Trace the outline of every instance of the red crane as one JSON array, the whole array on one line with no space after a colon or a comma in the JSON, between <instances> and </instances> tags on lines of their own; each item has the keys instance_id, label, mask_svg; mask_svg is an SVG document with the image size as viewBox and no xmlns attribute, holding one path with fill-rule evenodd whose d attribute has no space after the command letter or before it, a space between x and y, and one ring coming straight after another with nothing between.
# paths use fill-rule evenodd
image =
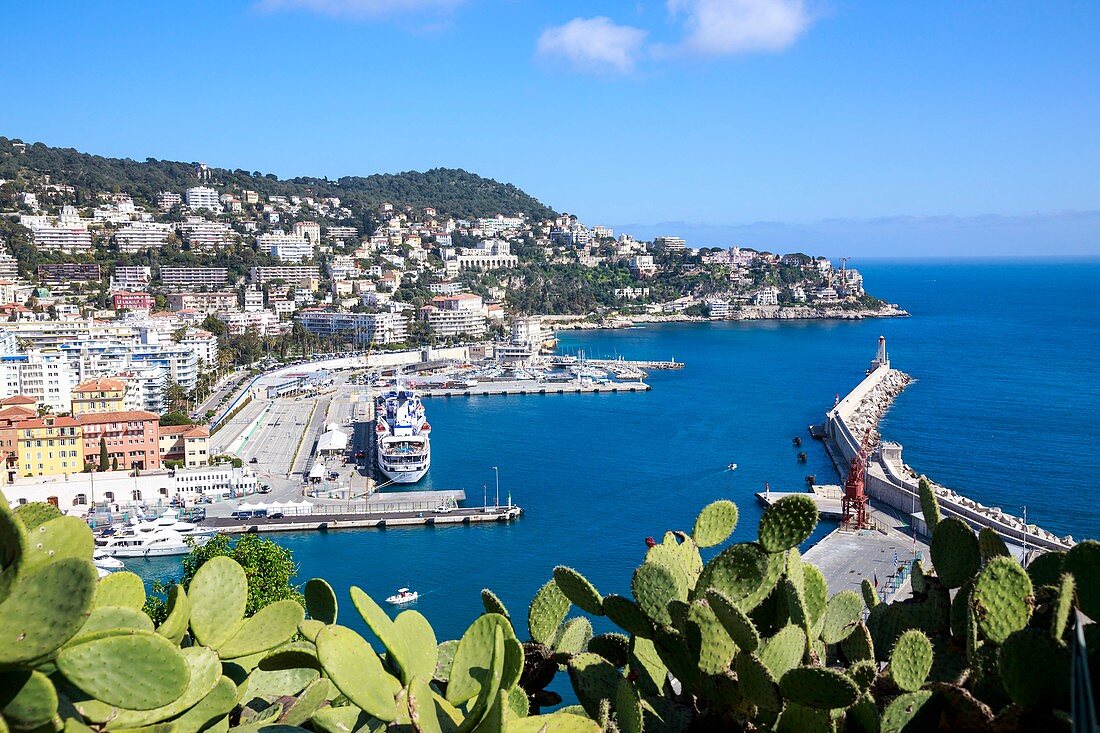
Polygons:
<instances>
[{"instance_id":1,"label":"red crane","mask_svg":"<svg viewBox=\"0 0 1100 733\"><path fill-rule=\"evenodd\" d=\"M868 498L865 492L865 472L869 454L872 428L868 428L857 453L851 460L848 475L845 482L842 504L842 526L854 529L862 529L870 527L867 516L867 508Z\"/></svg>"}]
</instances>

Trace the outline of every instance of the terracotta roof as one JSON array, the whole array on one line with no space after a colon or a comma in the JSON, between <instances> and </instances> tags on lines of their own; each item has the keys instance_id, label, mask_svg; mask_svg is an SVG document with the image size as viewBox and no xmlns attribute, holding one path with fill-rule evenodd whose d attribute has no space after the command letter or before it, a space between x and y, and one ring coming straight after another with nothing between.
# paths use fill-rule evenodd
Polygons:
<instances>
[{"instance_id":1,"label":"terracotta roof","mask_svg":"<svg viewBox=\"0 0 1100 733\"><path fill-rule=\"evenodd\" d=\"M0 400L0 406L25 405L37 405L37 400L31 397L23 395L15 395L1 399Z\"/></svg>"},{"instance_id":2,"label":"terracotta roof","mask_svg":"<svg viewBox=\"0 0 1100 733\"><path fill-rule=\"evenodd\" d=\"M70 417L58 417L52 418L49 417L23 421L18 425L19 429L31 428L54 427L76 427L80 425L78 421ZM50 421L49 425L46 421Z\"/></svg>"},{"instance_id":3,"label":"terracotta roof","mask_svg":"<svg viewBox=\"0 0 1100 733\"><path fill-rule=\"evenodd\" d=\"M13 405L0 410L0 419L23 419L37 416L37 410L28 408L18 405Z\"/></svg>"},{"instance_id":4,"label":"terracotta roof","mask_svg":"<svg viewBox=\"0 0 1100 733\"><path fill-rule=\"evenodd\" d=\"M147 411L138 410L134 411L127 411L100 413L90 413L80 415L76 418L80 425L89 424L98 424L129 421L159 420L159 416L155 413Z\"/></svg>"},{"instance_id":5,"label":"terracotta roof","mask_svg":"<svg viewBox=\"0 0 1100 733\"><path fill-rule=\"evenodd\" d=\"M125 391L125 384L122 380L107 378L98 378L81 383L71 390L75 393L113 391Z\"/></svg>"},{"instance_id":6,"label":"terracotta roof","mask_svg":"<svg viewBox=\"0 0 1100 733\"><path fill-rule=\"evenodd\" d=\"M210 433L208 426L200 425L179 425L175 426L161 426L160 431L161 436L182 434L186 437L209 437Z\"/></svg>"}]
</instances>

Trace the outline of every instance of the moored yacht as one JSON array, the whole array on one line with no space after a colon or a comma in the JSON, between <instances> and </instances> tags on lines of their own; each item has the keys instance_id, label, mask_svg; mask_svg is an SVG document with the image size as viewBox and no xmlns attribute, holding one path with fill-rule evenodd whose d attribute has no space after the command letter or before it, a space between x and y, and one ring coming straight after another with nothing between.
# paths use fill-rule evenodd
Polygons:
<instances>
[{"instance_id":1,"label":"moored yacht","mask_svg":"<svg viewBox=\"0 0 1100 733\"><path fill-rule=\"evenodd\" d=\"M176 531L169 529L158 530L139 534L122 534L102 540L99 548L105 554L112 557L148 557L181 555L189 553L192 547L204 544L210 537L206 535L194 535L188 538Z\"/></svg>"},{"instance_id":2,"label":"moored yacht","mask_svg":"<svg viewBox=\"0 0 1100 733\"><path fill-rule=\"evenodd\" d=\"M378 396L376 403L376 435L378 467L382 474L392 482L400 484L416 483L425 475L430 465L430 426L425 417L424 407L419 396L416 392L399 385L393 389Z\"/></svg>"}]
</instances>

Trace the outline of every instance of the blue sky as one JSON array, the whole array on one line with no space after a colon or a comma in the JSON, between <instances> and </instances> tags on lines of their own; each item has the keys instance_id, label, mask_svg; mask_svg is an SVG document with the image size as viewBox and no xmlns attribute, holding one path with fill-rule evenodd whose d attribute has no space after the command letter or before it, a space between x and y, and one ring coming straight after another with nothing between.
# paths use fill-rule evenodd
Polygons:
<instances>
[{"instance_id":1,"label":"blue sky","mask_svg":"<svg viewBox=\"0 0 1100 733\"><path fill-rule=\"evenodd\" d=\"M844 221L880 236L884 254L922 254L922 238L899 236L914 221L959 222L980 255L1027 252L1053 236L1058 254L1100 254L1100 218L1076 213L1100 211L1100 4L1089 2L853 2L842 0L647 0L633 2L492 0L198 0L190 3L9 3L5 10L4 66L10 89L0 110L0 134L109 155L176 159L290 175L341 175L454 166L515 183L556 208L577 213L588 223L682 227L707 244L753 231L755 237L804 237L822 222ZM1023 218L1049 225L1012 227Z\"/></svg>"}]
</instances>

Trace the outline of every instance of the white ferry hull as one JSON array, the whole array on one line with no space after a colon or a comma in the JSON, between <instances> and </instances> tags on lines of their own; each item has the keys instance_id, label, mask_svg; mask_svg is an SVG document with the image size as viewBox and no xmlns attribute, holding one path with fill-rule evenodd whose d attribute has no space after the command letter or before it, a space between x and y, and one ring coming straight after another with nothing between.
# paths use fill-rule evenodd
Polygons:
<instances>
[{"instance_id":1,"label":"white ferry hull","mask_svg":"<svg viewBox=\"0 0 1100 733\"><path fill-rule=\"evenodd\" d=\"M390 481L397 484L411 484L419 482L427 473L429 466L425 466L416 470L391 471L384 468L381 469L382 474Z\"/></svg>"}]
</instances>

